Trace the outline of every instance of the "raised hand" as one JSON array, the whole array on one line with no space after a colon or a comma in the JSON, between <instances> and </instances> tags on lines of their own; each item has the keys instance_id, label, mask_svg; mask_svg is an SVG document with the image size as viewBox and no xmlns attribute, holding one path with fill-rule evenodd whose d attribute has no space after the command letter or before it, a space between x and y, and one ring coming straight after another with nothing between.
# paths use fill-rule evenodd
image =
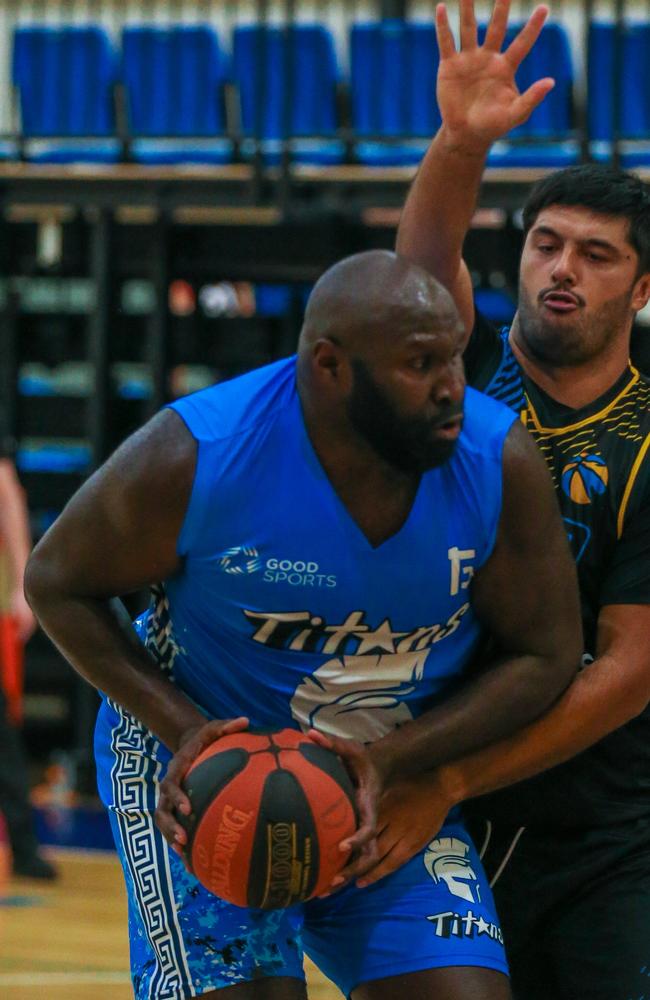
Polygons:
<instances>
[{"instance_id":1,"label":"raised hand","mask_svg":"<svg viewBox=\"0 0 650 1000\"><path fill-rule=\"evenodd\" d=\"M436 8L436 30L440 55L440 62L437 80L437 99L444 127L452 138L460 144L481 151L525 121L555 85L551 77L538 80L523 93L519 92L515 80L516 71L537 40L548 14L548 7L537 6L525 25L505 51L501 50L507 31L510 0L496 0L483 45L479 46L473 0L460 0L460 50L456 49L454 38L450 28L446 6L439 3Z\"/></svg>"}]
</instances>

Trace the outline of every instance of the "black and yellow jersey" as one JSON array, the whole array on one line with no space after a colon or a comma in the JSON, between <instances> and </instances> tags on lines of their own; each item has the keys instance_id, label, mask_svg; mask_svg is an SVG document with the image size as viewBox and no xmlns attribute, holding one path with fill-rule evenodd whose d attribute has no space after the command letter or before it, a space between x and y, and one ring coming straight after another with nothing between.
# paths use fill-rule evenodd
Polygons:
<instances>
[{"instance_id":1,"label":"black and yellow jersey","mask_svg":"<svg viewBox=\"0 0 650 1000\"><path fill-rule=\"evenodd\" d=\"M465 358L468 383L514 408L536 441L550 469L578 571L585 636L585 664L594 658L598 615L605 604L650 604L650 382L631 366L608 391L587 407L575 410L552 399L526 376L513 354L506 329L498 331L479 315ZM508 811L508 820L520 825L559 823L571 825L612 822L612 809L619 820L650 813L650 709L567 764L504 792L489 797L490 807Z\"/></svg>"}]
</instances>

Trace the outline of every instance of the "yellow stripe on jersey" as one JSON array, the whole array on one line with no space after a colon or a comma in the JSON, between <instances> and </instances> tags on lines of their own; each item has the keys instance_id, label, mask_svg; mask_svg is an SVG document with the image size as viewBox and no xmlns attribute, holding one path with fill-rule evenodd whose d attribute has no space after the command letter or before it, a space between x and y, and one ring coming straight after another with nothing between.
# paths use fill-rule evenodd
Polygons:
<instances>
[{"instance_id":1,"label":"yellow stripe on jersey","mask_svg":"<svg viewBox=\"0 0 650 1000\"><path fill-rule=\"evenodd\" d=\"M609 414L619 402L639 380L639 372L630 365L632 377L621 392L608 404L600 411L574 424L570 424L557 428L546 428L541 423L530 399L526 393L527 405L535 428L538 432L547 436L556 436L564 434L568 431L577 430L594 422L601 420Z\"/></svg>"},{"instance_id":2,"label":"yellow stripe on jersey","mask_svg":"<svg viewBox=\"0 0 650 1000\"><path fill-rule=\"evenodd\" d=\"M631 493L646 454L650 446L650 434L648 434L634 462L629 476L626 485L619 510L617 521L617 538L620 539L623 531L625 515Z\"/></svg>"}]
</instances>

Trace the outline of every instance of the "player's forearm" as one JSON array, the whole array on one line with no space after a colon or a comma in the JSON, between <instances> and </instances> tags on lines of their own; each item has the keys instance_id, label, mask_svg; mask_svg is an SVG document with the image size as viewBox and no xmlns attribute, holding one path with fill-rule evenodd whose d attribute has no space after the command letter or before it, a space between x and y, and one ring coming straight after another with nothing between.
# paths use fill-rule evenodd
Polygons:
<instances>
[{"instance_id":1,"label":"player's forearm","mask_svg":"<svg viewBox=\"0 0 650 1000\"><path fill-rule=\"evenodd\" d=\"M611 656L603 655L580 673L562 696L546 714L513 736L457 761L453 761L441 769L441 780L455 803L494 791L530 777L572 758L636 716L643 709L643 698L637 687L620 683L612 685L612 677L620 677L620 666Z\"/></svg>"},{"instance_id":2,"label":"player's forearm","mask_svg":"<svg viewBox=\"0 0 650 1000\"><path fill-rule=\"evenodd\" d=\"M0 539L8 554L14 579L17 586L21 586L26 563L31 549L31 540L26 503L23 491L12 464L9 460L0 460Z\"/></svg>"},{"instance_id":3,"label":"player's forearm","mask_svg":"<svg viewBox=\"0 0 650 1000\"><path fill-rule=\"evenodd\" d=\"M373 745L373 752L379 768L388 780L415 775L459 759L507 738L540 716L566 688L575 672L571 657L563 658L560 653L557 662L551 664L548 660L530 656L505 658L437 707L392 732Z\"/></svg>"},{"instance_id":4,"label":"player's forearm","mask_svg":"<svg viewBox=\"0 0 650 1000\"><path fill-rule=\"evenodd\" d=\"M453 293L453 286L457 280L461 263L463 243L471 222L478 197L488 147L450 134L443 125L432 142L412 185L404 207L397 234L396 247L397 252L428 270Z\"/></svg>"},{"instance_id":5,"label":"player's forearm","mask_svg":"<svg viewBox=\"0 0 650 1000\"><path fill-rule=\"evenodd\" d=\"M187 697L169 681L151 659L135 634L126 614L119 615L116 610L117 602L68 595L57 588L56 581L35 562L29 562L26 576L26 592L31 605L42 626L59 650L84 679L121 705L159 736L165 745L175 752L185 732L194 726L204 724L206 718Z\"/></svg>"}]
</instances>

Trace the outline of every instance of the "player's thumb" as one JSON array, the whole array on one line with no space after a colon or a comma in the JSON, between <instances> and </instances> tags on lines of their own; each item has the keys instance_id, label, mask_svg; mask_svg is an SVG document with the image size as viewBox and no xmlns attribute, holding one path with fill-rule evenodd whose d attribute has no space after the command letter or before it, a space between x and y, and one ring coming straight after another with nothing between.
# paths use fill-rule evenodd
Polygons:
<instances>
[{"instance_id":1,"label":"player's thumb","mask_svg":"<svg viewBox=\"0 0 650 1000\"><path fill-rule=\"evenodd\" d=\"M548 77L537 81L528 88L514 103L513 107L514 125L517 126L525 122L530 116L535 109L555 86L555 79Z\"/></svg>"}]
</instances>

